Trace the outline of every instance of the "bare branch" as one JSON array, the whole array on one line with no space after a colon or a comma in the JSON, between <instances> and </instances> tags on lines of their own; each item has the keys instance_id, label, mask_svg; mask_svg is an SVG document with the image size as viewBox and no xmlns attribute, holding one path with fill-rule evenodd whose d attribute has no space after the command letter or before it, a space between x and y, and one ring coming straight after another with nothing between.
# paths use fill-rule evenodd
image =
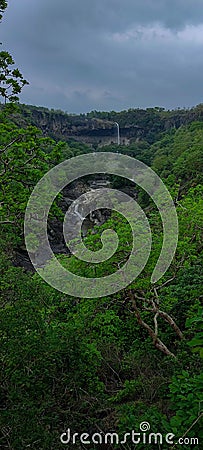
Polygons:
<instances>
[{"instance_id":1,"label":"bare branch","mask_svg":"<svg viewBox=\"0 0 203 450\"><path fill-rule=\"evenodd\" d=\"M130 297L133 308L135 312L135 314L139 324L147 330L153 341L154 346L162 352L168 356L170 356L174 358L176 358L175 356L165 345L158 337L151 327L145 322L143 320L137 307L135 297L133 293L131 291L130 293Z\"/></svg>"},{"instance_id":2,"label":"bare branch","mask_svg":"<svg viewBox=\"0 0 203 450\"><path fill-rule=\"evenodd\" d=\"M161 285L156 287L156 289L160 289L164 287L174 280L176 275L174 275L174 276L165 282Z\"/></svg>"},{"instance_id":3,"label":"bare branch","mask_svg":"<svg viewBox=\"0 0 203 450\"><path fill-rule=\"evenodd\" d=\"M158 313L157 311L154 317L155 329L155 334L157 338L158 335L158 324L157 319L159 315L159 311Z\"/></svg>"},{"instance_id":4,"label":"bare branch","mask_svg":"<svg viewBox=\"0 0 203 450\"><path fill-rule=\"evenodd\" d=\"M8 144L2 149L0 149L0 154L4 153L5 151L15 143L20 141L22 137L22 135L19 136L12 141Z\"/></svg>"},{"instance_id":5,"label":"bare branch","mask_svg":"<svg viewBox=\"0 0 203 450\"><path fill-rule=\"evenodd\" d=\"M159 310L159 314L165 321L169 323L169 324L174 330L180 339L183 339L183 335L181 331L175 322L170 315L165 312Z\"/></svg>"},{"instance_id":6,"label":"bare branch","mask_svg":"<svg viewBox=\"0 0 203 450\"><path fill-rule=\"evenodd\" d=\"M0 221L0 225L7 224L14 224L15 222L14 221L6 220L4 221Z\"/></svg>"},{"instance_id":7,"label":"bare branch","mask_svg":"<svg viewBox=\"0 0 203 450\"><path fill-rule=\"evenodd\" d=\"M147 311L158 314L161 317L171 326L177 335L180 339L183 339L183 335L181 331L175 322L169 314L165 312L160 310L158 305L156 304L155 303L153 299L151 299L152 308L145 307L145 304L143 307L144 310Z\"/></svg>"}]
</instances>

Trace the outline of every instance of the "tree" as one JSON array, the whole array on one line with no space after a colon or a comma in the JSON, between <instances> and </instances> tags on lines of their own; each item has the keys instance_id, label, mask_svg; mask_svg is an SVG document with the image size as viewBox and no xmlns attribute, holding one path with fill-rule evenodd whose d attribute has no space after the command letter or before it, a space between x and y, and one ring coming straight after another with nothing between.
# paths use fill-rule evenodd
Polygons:
<instances>
[{"instance_id":1,"label":"tree","mask_svg":"<svg viewBox=\"0 0 203 450\"><path fill-rule=\"evenodd\" d=\"M7 6L7 2L4 0L0 0L0 21L1 21L3 13L5 10Z\"/></svg>"},{"instance_id":2,"label":"tree","mask_svg":"<svg viewBox=\"0 0 203 450\"><path fill-rule=\"evenodd\" d=\"M56 144L56 142L49 138L43 138L39 130L29 125L26 129L17 127L7 118L3 117L3 112L0 116L0 133L1 137L0 144L0 176L1 180L0 203L0 226L6 227L8 241L10 236L13 243L17 241L22 234L25 208L31 192L34 186L49 168L57 164L60 160L62 151L65 144L60 142Z\"/></svg>"},{"instance_id":3,"label":"tree","mask_svg":"<svg viewBox=\"0 0 203 450\"><path fill-rule=\"evenodd\" d=\"M23 77L21 73L18 68L14 68L10 67L15 64L13 59L11 55L6 51L2 51L0 54L0 95L4 98L4 102L10 101L11 102L15 102L19 100L18 93L19 95L22 89L25 85L29 84Z\"/></svg>"},{"instance_id":4,"label":"tree","mask_svg":"<svg viewBox=\"0 0 203 450\"><path fill-rule=\"evenodd\" d=\"M15 102L19 100L18 93L19 95L24 85L29 84L23 77L21 73L18 68L14 68L12 67L15 63L11 55L6 51L1 51L0 54L0 94L4 99L4 104L8 101ZM7 6L7 2L4 0L0 0L0 21L1 21L3 14Z\"/></svg>"}]
</instances>

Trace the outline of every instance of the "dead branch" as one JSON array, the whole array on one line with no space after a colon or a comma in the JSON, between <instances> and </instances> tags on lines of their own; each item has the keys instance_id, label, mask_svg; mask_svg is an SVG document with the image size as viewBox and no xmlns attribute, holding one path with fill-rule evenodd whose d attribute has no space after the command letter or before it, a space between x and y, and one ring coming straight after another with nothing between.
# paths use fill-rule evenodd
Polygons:
<instances>
[{"instance_id":1,"label":"dead branch","mask_svg":"<svg viewBox=\"0 0 203 450\"><path fill-rule=\"evenodd\" d=\"M6 220L4 221L0 221L0 225L7 224L14 224L15 222L14 221Z\"/></svg>"},{"instance_id":2,"label":"dead branch","mask_svg":"<svg viewBox=\"0 0 203 450\"><path fill-rule=\"evenodd\" d=\"M144 327L148 332L148 333L152 339L154 346L168 356L170 356L174 358L176 358L175 356L165 345L158 337L156 333L158 333L158 327L157 323L158 311L157 312L154 319L155 319L155 331L145 322L143 320L140 314L140 312L137 306L134 294L130 291L130 297L133 308L135 312L136 317L140 326Z\"/></svg>"},{"instance_id":3,"label":"dead branch","mask_svg":"<svg viewBox=\"0 0 203 450\"><path fill-rule=\"evenodd\" d=\"M176 333L180 339L183 339L183 335L181 331L175 322L169 314L165 312L159 310L159 314L161 318L162 317L166 322L168 322L171 327Z\"/></svg>"}]
</instances>

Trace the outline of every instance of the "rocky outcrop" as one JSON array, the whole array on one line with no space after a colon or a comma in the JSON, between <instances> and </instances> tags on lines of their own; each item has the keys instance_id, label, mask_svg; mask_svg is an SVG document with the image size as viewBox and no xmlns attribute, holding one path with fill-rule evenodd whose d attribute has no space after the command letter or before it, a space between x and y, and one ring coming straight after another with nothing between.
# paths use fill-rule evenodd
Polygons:
<instances>
[{"instance_id":1,"label":"rocky outcrop","mask_svg":"<svg viewBox=\"0 0 203 450\"><path fill-rule=\"evenodd\" d=\"M82 227L81 229L83 239L90 230L93 234L95 231L94 226L100 226L110 218L111 214L111 210L106 208L97 208L100 200L100 191L98 191L98 197L95 191L102 188L112 188L108 176L101 174L88 177L88 180L76 180L64 188L62 192L62 197L59 205L65 217L65 215L70 207L74 212L70 224L70 231L74 230L79 216L82 221ZM63 222L56 218L49 220L47 228L50 246L54 254L63 254L70 255L70 251L66 244L63 231ZM23 267L26 271L35 271L25 247L26 246L21 246L20 248L16 249L14 261L14 265ZM129 185L123 187L121 190L128 195L136 199L136 194L135 187L130 185L130 182ZM91 195L95 208L91 213L87 215L87 211ZM47 256L43 254L38 256L38 260L40 259L43 266ZM73 209L74 201L80 199L81 196L82 201L78 203Z\"/></svg>"},{"instance_id":2,"label":"rocky outcrop","mask_svg":"<svg viewBox=\"0 0 203 450\"><path fill-rule=\"evenodd\" d=\"M42 130L44 136L49 136L57 140L69 141L72 140L87 144L94 147L117 143L117 130L116 121L120 126L120 144L125 145L144 139L151 144L157 140L162 132L167 131L172 128L178 128L183 125L187 125L193 121L203 121L203 105L201 104L188 110L184 109L170 111L166 111L162 108L132 109L127 111L115 112L96 112L78 115L68 114L61 111L49 110L45 108L25 105L20 106L21 112L21 116L16 116L16 123L20 124L24 121L33 125Z\"/></svg>"},{"instance_id":3,"label":"rocky outcrop","mask_svg":"<svg viewBox=\"0 0 203 450\"><path fill-rule=\"evenodd\" d=\"M23 124L22 120L33 125L42 130L44 136L49 136L56 140L61 140L69 142L71 140L80 142L95 147L114 144L118 144L118 137L116 121L110 119L90 118L83 115L79 116L66 114L62 112L52 111L42 108L32 107L25 105L21 105L21 109L23 117L20 118L17 116L13 118L19 125L19 123ZM148 131L144 126L133 123L133 124L120 124L120 145L127 145L134 141L142 139L146 137Z\"/></svg>"},{"instance_id":4,"label":"rocky outcrop","mask_svg":"<svg viewBox=\"0 0 203 450\"><path fill-rule=\"evenodd\" d=\"M65 187L62 193L62 198L59 205L62 211L65 215L72 203L81 196L90 193L93 189L97 189L103 187L109 187L110 183L106 177L98 175L97 177L88 181L76 181ZM63 222L56 218L50 220L47 227L50 246L54 254L64 254L71 255L65 241L63 231ZM94 226L100 226L109 218L111 214L110 210L102 208L94 211L85 218L84 218L82 226L82 236L85 237L90 229L94 232ZM16 249L13 264L22 267L28 271L34 271L34 268L31 262L25 246L21 246L20 248ZM81 203L80 211L76 211L76 220L77 218L77 212L83 220L82 214L85 215L85 207L83 212L83 203ZM41 254L42 267L43 263L46 259L46 255ZM75 225L74 219L71 224L74 230Z\"/></svg>"}]
</instances>

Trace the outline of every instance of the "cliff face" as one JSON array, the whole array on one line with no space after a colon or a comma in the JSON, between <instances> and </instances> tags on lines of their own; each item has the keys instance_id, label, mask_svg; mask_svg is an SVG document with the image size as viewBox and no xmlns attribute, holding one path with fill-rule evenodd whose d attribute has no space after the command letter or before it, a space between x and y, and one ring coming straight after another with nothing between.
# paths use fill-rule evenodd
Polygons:
<instances>
[{"instance_id":1,"label":"cliff face","mask_svg":"<svg viewBox=\"0 0 203 450\"><path fill-rule=\"evenodd\" d=\"M27 107L23 111L23 117L33 125L41 129L45 136L49 136L57 140L63 140L67 141L72 140L95 146L109 145L118 142L117 127L114 121L96 118L94 119L85 117L67 115L61 112L43 111L39 108L30 109ZM135 125L131 126L120 127L121 144L128 145L131 138L137 138L143 134L143 131L141 127Z\"/></svg>"},{"instance_id":2,"label":"cliff face","mask_svg":"<svg viewBox=\"0 0 203 450\"><path fill-rule=\"evenodd\" d=\"M94 179L87 181L76 180L64 188L62 192L62 197L59 205L64 215L66 214L69 208L76 199L85 194L91 194L92 189L98 189L105 186L110 187L111 185L105 175L101 175ZM106 222L110 218L111 214L110 209L97 209L86 217L85 210L85 203L83 200L79 206L79 210L75 208L73 217L72 218L71 227L70 231L74 230L75 226L75 220L80 216L82 220L82 234L84 238L90 229L94 234L94 226L99 226ZM48 221L48 235L50 246L54 254L64 254L69 255L71 254L65 242L63 228L63 222L56 218ZM17 248L15 252L14 265L22 267L28 271L35 271L28 254L25 246ZM46 260L46 256L39 248L38 261L41 261L43 268L43 265ZM95 192L93 193L96 202L99 197L95 197Z\"/></svg>"},{"instance_id":3,"label":"cliff face","mask_svg":"<svg viewBox=\"0 0 203 450\"><path fill-rule=\"evenodd\" d=\"M95 111L87 114L75 115L67 114L60 111L49 110L45 108L23 105L21 105L22 116L24 120L41 129L45 137L46 135L58 140L68 141L73 140L78 141L95 147L100 146L113 144L118 142L116 121L120 127L120 144L127 145L135 141L144 139L151 144L158 138L161 133L172 128L178 128L182 125L185 125L195 120L203 120L203 104L189 110L182 110L166 111L161 108L149 108L145 110L138 109L134 109L117 113L113 111L109 113Z\"/></svg>"}]
</instances>

